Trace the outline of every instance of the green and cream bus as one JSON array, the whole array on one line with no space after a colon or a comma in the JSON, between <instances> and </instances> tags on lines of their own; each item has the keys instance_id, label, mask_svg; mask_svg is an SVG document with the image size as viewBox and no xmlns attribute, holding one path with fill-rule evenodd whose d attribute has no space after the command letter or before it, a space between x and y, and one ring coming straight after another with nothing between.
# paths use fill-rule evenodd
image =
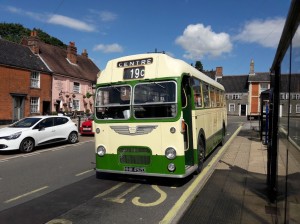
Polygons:
<instances>
[{"instance_id":1,"label":"green and cream bus","mask_svg":"<svg viewBox=\"0 0 300 224\"><path fill-rule=\"evenodd\" d=\"M183 178L195 172L200 173L206 156L219 144L223 144L227 123L227 116L224 95L224 86L210 78L182 60L175 59L163 53L149 53L128 56L115 59L108 62L106 67L98 76L95 95L95 117L93 127L95 135L96 168L97 174L102 172L109 173L127 174Z\"/></svg>"}]
</instances>

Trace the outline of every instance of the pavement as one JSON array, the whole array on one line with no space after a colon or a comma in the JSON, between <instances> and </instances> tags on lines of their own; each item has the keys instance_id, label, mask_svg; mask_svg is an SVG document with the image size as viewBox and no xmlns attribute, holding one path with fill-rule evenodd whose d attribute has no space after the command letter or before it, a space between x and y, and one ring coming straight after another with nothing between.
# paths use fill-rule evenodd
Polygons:
<instances>
[{"instance_id":1,"label":"pavement","mask_svg":"<svg viewBox=\"0 0 300 224\"><path fill-rule=\"evenodd\" d=\"M226 147L222 155L218 159L210 177L191 202L184 213L178 220L174 219L172 223L193 224L197 223L230 224L238 223L236 224L277 223L285 223L284 198L282 194L276 203L270 203L268 198L267 177L267 147L261 142L259 134L258 122L252 121L247 121L240 129L236 135ZM300 199L300 191L298 190L295 197L296 201L295 206L287 212L289 223L300 223L300 205L298 200ZM279 175L285 174L286 170L285 165L279 154L278 165L278 171ZM294 164L289 164L289 166L297 167L298 175L300 171L299 161L292 160ZM299 185L299 179L296 183Z\"/></svg>"}]
</instances>

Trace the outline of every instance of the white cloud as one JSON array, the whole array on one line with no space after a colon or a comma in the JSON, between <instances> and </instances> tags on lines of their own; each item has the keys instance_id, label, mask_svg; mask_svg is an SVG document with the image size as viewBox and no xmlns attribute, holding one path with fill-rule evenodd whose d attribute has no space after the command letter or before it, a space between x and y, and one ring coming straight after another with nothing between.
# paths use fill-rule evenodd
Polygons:
<instances>
[{"instance_id":1,"label":"white cloud","mask_svg":"<svg viewBox=\"0 0 300 224\"><path fill-rule=\"evenodd\" d=\"M10 6L6 6L6 10L12 13L17 14L23 15L42 22L64 26L73 29L81 31L92 32L97 30L94 26L76 19L68 17L61 15L53 14L55 15L46 14L42 14L29 11L26 11L22 9Z\"/></svg>"},{"instance_id":2,"label":"white cloud","mask_svg":"<svg viewBox=\"0 0 300 224\"><path fill-rule=\"evenodd\" d=\"M60 25L68 27L74 29L82 31L92 32L96 30L95 29L93 26L79 20L64 16L60 15L52 15L47 21L48 23Z\"/></svg>"},{"instance_id":3,"label":"white cloud","mask_svg":"<svg viewBox=\"0 0 300 224\"><path fill-rule=\"evenodd\" d=\"M6 9L8 11L15 14L24 15L32 18L33 19L40 21L45 22L45 16L39 13L36 13L28 11L22 10L22 9L11 6L7 6Z\"/></svg>"},{"instance_id":4,"label":"white cloud","mask_svg":"<svg viewBox=\"0 0 300 224\"><path fill-rule=\"evenodd\" d=\"M116 19L117 17L117 15L111 12L105 11L101 11L103 12L99 12L101 13L99 14L102 21L112 21Z\"/></svg>"},{"instance_id":5,"label":"white cloud","mask_svg":"<svg viewBox=\"0 0 300 224\"><path fill-rule=\"evenodd\" d=\"M112 21L116 20L118 16L115 13L107 11L98 11L93 9L89 9L89 12L92 14L97 15L95 16L100 17L100 20L105 22Z\"/></svg>"},{"instance_id":6,"label":"white cloud","mask_svg":"<svg viewBox=\"0 0 300 224\"><path fill-rule=\"evenodd\" d=\"M113 44L106 45L102 44L97 45L92 49L95 51L100 51L104 53L116 53L123 52L123 47L116 43Z\"/></svg>"},{"instance_id":7,"label":"white cloud","mask_svg":"<svg viewBox=\"0 0 300 224\"><path fill-rule=\"evenodd\" d=\"M273 48L277 47L281 36L285 21L285 19L281 18L274 18L276 19L258 20L254 20L249 22L245 24L242 31L237 35L233 38L236 40L249 43L257 43L265 47Z\"/></svg>"},{"instance_id":8,"label":"white cloud","mask_svg":"<svg viewBox=\"0 0 300 224\"><path fill-rule=\"evenodd\" d=\"M203 58L205 56L209 56L216 57L220 56L224 53L229 53L232 49L232 45L229 34L225 33L217 33L213 32L210 26L205 27L203 24L188 25L182 36L177 37L175 42L183 48L184 48L186 52L184 55L184 57L189 59L196 60Z\"/></svg>"}]
</instances>

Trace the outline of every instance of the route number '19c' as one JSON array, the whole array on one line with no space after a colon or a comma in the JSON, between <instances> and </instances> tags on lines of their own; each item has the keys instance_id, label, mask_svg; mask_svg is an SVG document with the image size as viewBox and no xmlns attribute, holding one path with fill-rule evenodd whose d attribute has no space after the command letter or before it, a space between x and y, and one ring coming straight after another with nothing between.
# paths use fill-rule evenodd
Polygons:
<instances>
[{"instance_id":1,"label":"route number '19c'","mask_svg":"<svg viewBox=\"0 0 300 224\"><path fill-rule=\"evenodd\" d=\"M145 70L144 66L140 66L142 67L126 68L124 69L123 78L124 79L135 79L144 78L145 74Z\"/></svg>"}]
</instances>

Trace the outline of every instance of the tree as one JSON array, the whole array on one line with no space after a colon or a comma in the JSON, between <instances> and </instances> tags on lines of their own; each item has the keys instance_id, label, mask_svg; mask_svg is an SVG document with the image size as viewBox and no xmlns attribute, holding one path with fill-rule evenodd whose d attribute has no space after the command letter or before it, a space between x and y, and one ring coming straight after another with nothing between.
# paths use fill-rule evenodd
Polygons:
<instances>
[{"instance_id":1,"label":"tree","mask_svg":"<svg viewBox=\"0 0 300 224\"><path fill-rule=\"evenodd\" d=\"M30 36L31 30L27 28L20 24L14 23L0 23L0 37L6 40L17 43L20 43L23 37L27 37ZM40 29L36 28L33 29L37 31L37 34L41 41L42 41L51 45L60 47L64 48L68 47L63 42L56 38L51 36Z\"/></svg>"},{"instance_id":2,"label":"tree","mask_svg":"<svg viewBox=\"0 0 300 224\"><path fill-rule=\"evenodd\" d=\"M203 72L204 70L203 71L203 66L201 62L202 61L196 61L195 64L195 68L200 71Z\"/></svg>"}]
</instances>

